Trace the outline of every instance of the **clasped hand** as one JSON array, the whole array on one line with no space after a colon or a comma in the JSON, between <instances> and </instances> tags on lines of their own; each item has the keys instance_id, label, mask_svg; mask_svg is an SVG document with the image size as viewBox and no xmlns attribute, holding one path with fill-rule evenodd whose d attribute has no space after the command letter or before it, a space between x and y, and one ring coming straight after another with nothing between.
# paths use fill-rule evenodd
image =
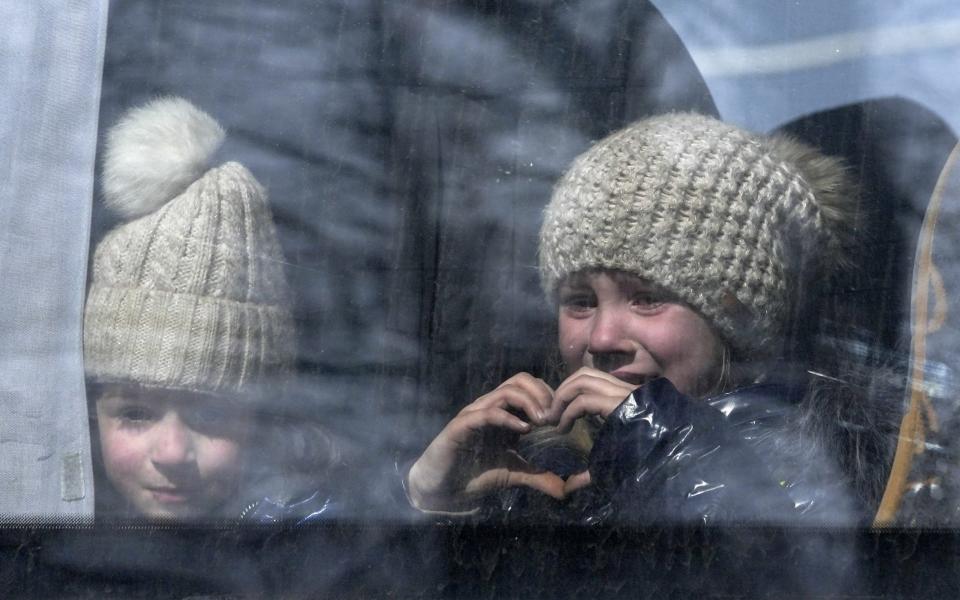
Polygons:
<instances>
[{"instance_id":1,"label":"clasped hand","mask_svg":"<svg viewBox=\"0 0 960 600\"><path fill-rule=\"evenodd\" d=\"M607 416L637 387L598 370L583 366L553 390L542 380L526 373L514 375L491 392L480 397L460 411L436 437L410 469L407 484L411 503L420 510L449 512L468 511L476 506L480 498L501 489L520 486L531 488L559 500L590 483L590 471L574 474L565 480L556 474L531 465L516 452L516 443L520 435L527 433L535 426L556 425L559 433L568 433L577 419L589 415Z\"/></svg>"}]
</instances>

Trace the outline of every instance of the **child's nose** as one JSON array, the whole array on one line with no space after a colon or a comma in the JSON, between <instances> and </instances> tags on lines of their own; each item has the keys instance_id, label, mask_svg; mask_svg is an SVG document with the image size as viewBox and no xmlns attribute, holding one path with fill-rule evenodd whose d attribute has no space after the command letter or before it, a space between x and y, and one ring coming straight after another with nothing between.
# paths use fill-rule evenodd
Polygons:
<instances>
[{"instance_id":1,"label":"child's nose","mask_svg":"<svg viewBox=\"0 0 960 600\"><path fill-rule=\"evenodd\" d=\"M167 466L183 464L194 460L194 450L191 430L174 412L163 417L156 427L156 435L152 450L152 461L159 466Z\"/></svg>"},{"instance_id":2,"label":"child's nose","mask_svg":"<svg viewBox=\"0 0 960 600\"><path fill-rule=\"evenodd\" d=\"M594 314L589 339L588 350L591 354L612 353L632 353L634 349L633 345L627 336L625 328L626 321L625 308L617 305L600 305Z\"/></svg>"}]
</instances>

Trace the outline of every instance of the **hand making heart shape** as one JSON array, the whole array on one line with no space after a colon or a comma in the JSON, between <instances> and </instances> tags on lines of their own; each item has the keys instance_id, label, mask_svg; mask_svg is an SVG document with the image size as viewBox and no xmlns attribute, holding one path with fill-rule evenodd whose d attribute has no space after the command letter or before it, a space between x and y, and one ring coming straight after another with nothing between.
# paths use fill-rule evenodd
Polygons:
<instances>
[{"instance_id":1,"label":"hand making heart shape","mask_svg":"<svg viewBox=\"0 0 960 600\"><path fill-rule=\"evenodd\" d=\"M535 426L556 425L559 433L567 433L578 418L590 415L607 416L637 387L598 370L585 367L573 373L553 391L544 381L526 373L519 373L467 406L440 432L410 469L407 482L409 498L414 507L424 511L451 512L467 511L475 508L482 497L501 489L520 486L531 488L559 500L590 483L589 471L574 474L565 480L555 473L533 466L516 452L517 439Z\"/></svg>"}]
</instances>

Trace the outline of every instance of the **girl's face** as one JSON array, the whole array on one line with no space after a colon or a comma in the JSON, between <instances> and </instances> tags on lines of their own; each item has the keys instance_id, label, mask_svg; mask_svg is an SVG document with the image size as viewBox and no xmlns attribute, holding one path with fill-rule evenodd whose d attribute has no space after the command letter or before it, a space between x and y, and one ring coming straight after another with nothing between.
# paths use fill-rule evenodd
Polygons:
<instances>
[{"instance_id":1,"label":"girl's face","mask_svg":"<svg viewBox=\"0 0 960 600\"><path fill-rule=\"evenodd\" d=\"M118 491L141 515L154 518L195 518L208 516L236 490L242 468L241 452L246 443L251 419L249 413L213 396L166 390L148 390L118 386L108 387L97 399L96 408L103 462L107 476Z\"/></svg>"},{"instance_id":2,"label":"girl's face","mask_svg":"<svg viewBox=\"0 0 960 600\"><path fill-rule=\"evenodd\" d=\"M607 372L624 381L638 386L660 375L669 379L678 390L689 395L698 396L709 391L718 382L721 366L722 344L705 320L694 311L651 284L633 275L617 271L591 271L572 274L559 287L559 343L562 356L570 372L585 366Z\"/></svg>"}]
</instances>

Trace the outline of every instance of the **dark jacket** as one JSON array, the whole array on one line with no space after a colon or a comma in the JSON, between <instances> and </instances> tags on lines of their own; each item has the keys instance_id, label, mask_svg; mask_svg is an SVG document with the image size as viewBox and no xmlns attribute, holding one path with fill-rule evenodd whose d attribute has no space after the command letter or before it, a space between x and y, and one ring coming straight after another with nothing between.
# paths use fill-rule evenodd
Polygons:
<instances>
[{"instance_id":1,"label":"dark jacket","mask_svg":"<svg viewBox=\"0 0 960 600\"><path fill-rule=\"evenodd\" d=\"M222 513L227 518L238 518L242 524L275 524L298 525L347 516L347 504L342 500L355 496L357 492L344 484L346 467L341 463L337 444L325 429L306 420L271 422L267 420L269 424L260 431L264 436L253 445L261 449L247 467L247 479L241 487L242 492Z\"/></svg>"},{"instance_id":2,"label":"dark jacket","mask_svg":"<svg viewBox=\"0 0 960 600\"><path fill-rule=\"evenodd\" d=\"M278 523L298 525L322 521L340 516L342 505L331 496L318 489L303 493L291 498L286 498L267 495L253 500L242 509L239 514L240 523L261 525Z\"/></svg>"},{"instance_id":3,"label":"dark jacket","mask_svg":"<svg viewBox=\"0 0 960 600\"><path fill-rule=\"evenodd\" d=\"M868 523L870 512L858 501L852 484L842 474L840 465L828 454L827 445L808 436L798 422L803 388L777 384L752 385L706 400L693 399L677 391L668 380L660 378L637 389L608 417L598 432L588 462L592 485L575 493L561 504L534 492L511 490L494 499L484 512L485 517L527 521L570 522L595 525L731 523L789 525L852 525Z\"/></svg>"},{"instance_id":4,"label":"dark jacket","mask_svg":"<svg viewBox=\"0 0 960 600\"><path fill-rule=\"evenodd\" d=\"M658 379L636 390L605 420L590 457L591 478L600 499L584 517L590 521L666 522L703 523L728 522L784 524L856 524L867 516L858 506L852 488L845 483L838 466L817 441L805 438L797 424L799 390L776 384L752 385L702 402L679 393L667 379Z\"/></svg>"}]
</instances>

